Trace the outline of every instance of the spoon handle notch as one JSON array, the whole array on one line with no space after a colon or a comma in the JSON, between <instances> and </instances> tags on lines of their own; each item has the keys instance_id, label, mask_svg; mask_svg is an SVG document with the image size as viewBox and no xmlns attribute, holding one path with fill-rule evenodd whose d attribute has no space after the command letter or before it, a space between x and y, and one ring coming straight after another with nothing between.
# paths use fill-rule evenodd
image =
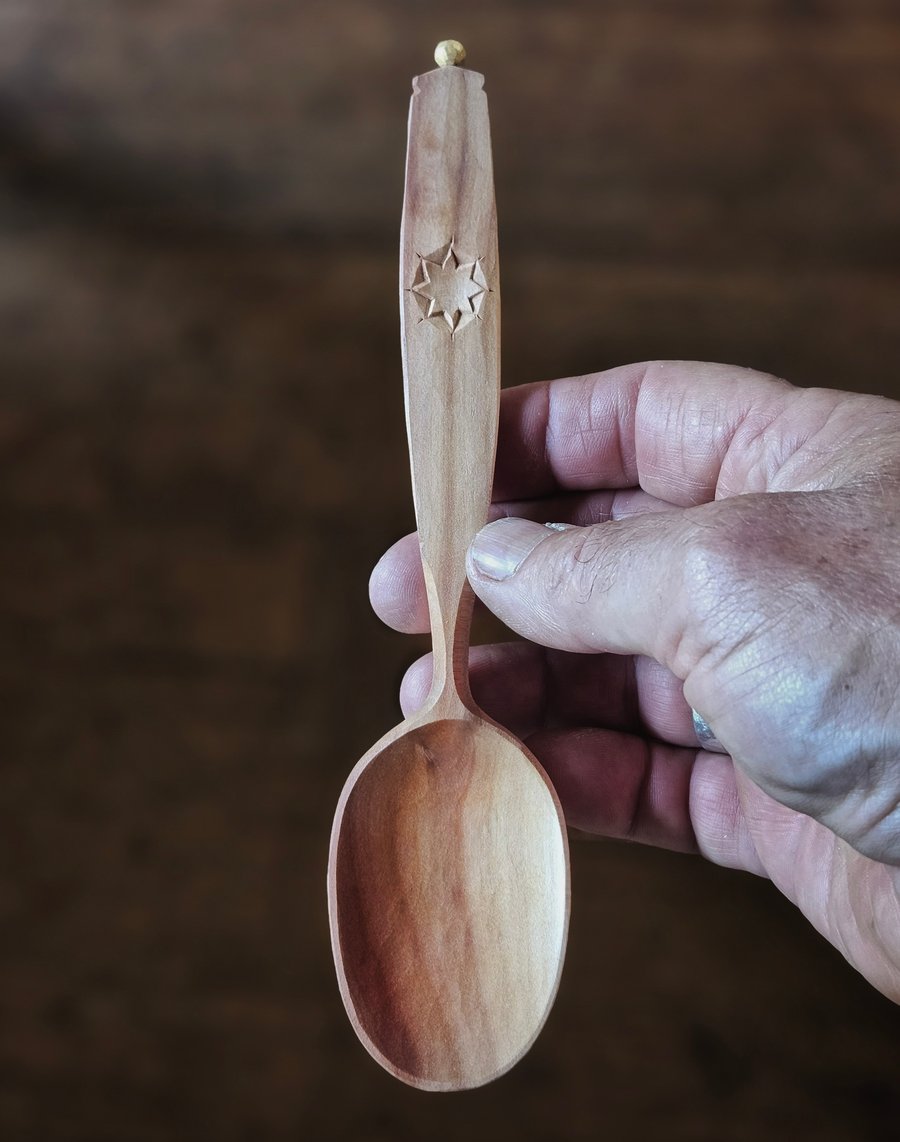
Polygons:
<instances>
[{"instance_id":1,"label":"spoon handle notch","mask_svg":"<svg viewBox=\"0 0 900 1142\"><path fill-rule=\"evenodd\" d=\"M472 538L487 519L496 449L499 401L499 267L488 110L481 74L448 65L415 78L410 108L405 190L401 234L400 287L401 330L407 426L414 502L429 605L434 654L434 679L429 704L471 705L467 666L472 597L466 581L465 555Z\"/></svg>"}]
</instances>

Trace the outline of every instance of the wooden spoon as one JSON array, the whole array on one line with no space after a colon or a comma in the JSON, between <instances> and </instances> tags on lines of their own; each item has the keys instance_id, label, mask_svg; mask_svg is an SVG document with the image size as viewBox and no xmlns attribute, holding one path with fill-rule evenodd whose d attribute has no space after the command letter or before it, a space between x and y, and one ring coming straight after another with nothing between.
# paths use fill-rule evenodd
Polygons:
<instances>
[{"instance_id":1,"label":"wooden spoon","mask_svg":"<svg viewBox=\"0 0 900 1142\"><path fill-rule=\"evenodd\" d=\"M466 671L472 598L465 577L466 548L487 517L496 444L499 396L499 304L497 244L487 103L481 75L447 65L413 80L401 249L401 313L407 421L414 497L433 636L434 678L424 709L382 738L353 769L339 800L331 840L328 886L332 942L341 992L351 1021L367 1050L393 1074L420 1089L449 1090L479 1086L509 1069L530 1047L552 1006L562 969L569 914L568 848L560 805L543 769L517 739L484 716L472 699Z\"/></svg>"}]
</instances>

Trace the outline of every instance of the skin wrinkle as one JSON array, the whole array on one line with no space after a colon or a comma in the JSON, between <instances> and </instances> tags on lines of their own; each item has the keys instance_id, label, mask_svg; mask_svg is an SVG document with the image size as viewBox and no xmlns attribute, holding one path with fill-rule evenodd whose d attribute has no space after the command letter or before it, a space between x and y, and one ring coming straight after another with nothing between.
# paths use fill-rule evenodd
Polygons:
<instances>
[{"instance_id":1,"label":"skin wrinkle","mask_svg":"<svg viewBox=\"0 0 900 1142\"><path fill-rule=\"evenodd\" d=\"M681 439L687 436L694 443L698 434L696 430L699 426L690 415L691 411L684 399L678 400L671 396L666 410L665 427L666 438ZM682 487L688 488L690 493L688 499L689 504L698 504L704 502L707 492L707 480L703 478L690 479L684 475L685 464L683 455L681 455L677 466L682 472ZM657 479L668 477L670 472L657 463L654 473ZM714 451L707 449L707 457L715 455ZM690 431L685 430L686 424Z\"/></svg>"},{"instance_id":2,"label":"skin wrinkle","mask_svg":"<svg viewBox=\"0 0 900 1142\"><path fill-rule=\"evenodd\" d=\"M888 893L881 892L879 882L893 871L884 866L879 866L867 861L843 842L835 838L829 869L830 873L829 891L821 908L810 918L815 927L832 942L851 963L856 962L860 953L870 956L873 950L879 959L866 974L894 1002L900 1001L900 969L893 949L897 940L897 930L885 933L879 924L877 914L871 907L872 898L888 899ZM895 911L895 929L900 929L900 916ZM894 891L895 906L900 899Z\"/></svg>"},{"instance_id":3,"label":"skin wrinkle","mask_svg":"<svg viewBox=\"0 0 900 1142\"><path fill-rule=\"evenodd\" d=\"M889 723L883 719L868 740L861 737L859 727L854 730L857 740L851 740L844 750L851 760L851 783L837 802L834 811L824 811L821 819L832 827L839 826L836 831L875 852L880 844L887 850L879 859L887 859L900 834L900 794L892 778L891 770L897 766L898 743L891 740L887 727ZM834 696L827 704L830 719L839 727L851 719L855 696L853 686L848 682L841 687L831 686ZM858 651L870 667L874 664L869 646L863 642ZM877 839L884 834L883 842Z\"/></svg>"},{"instance_id":4,"label":"skin wrinkle","mask_svg":"<svg viewBox=\"0 0 900 1142\"><path fill-rule=\"evenodd\" d=\"M811 461L833 460L836 440L841 439L846 443L846 431L835 432L835 418L842 416L842 394L816 387L795 391L784 401L772 428L782 427L779 433L771 432L771 472L767 485L767 490L780 491L824 490L834 486L832 473L823 483L820 475L813 479L808 476L800 483L790 483L795 469L804 472L812 466Z\"/></svg>"},{"instance_id":5,"label":"skin wrinkle","mask_svg":"<svg viewBox=\"0 0 900 1142\"><path fill-rule=\"evenodd\" d=\"M842 485L850 473L829 471L827 462L833 459L835 449L833 439L833 422L839 407L830 395L816 389L815 394L823 404L828 397L829 406L818 426L792 442L792 446L779 460L772 473L769 484L772 490L807 491L826 491ZM798 482L793 474L796 470L804 474L804 478ZM811 402L812 397L808 396L807 403ZM809 474L810 468L814 474Z\"/></svg>"},{"instance_id":6,"label":"skin wrinkle","mask_svg":"<svg viewBox=\"0 0 900 1142\"><path fill-rule=\"evenodd\" d=\"M785 422L784 429L776 438L779 448L772 451L770 471L767 483L767 490L794 492L828 490L841 484L843 474L837 473L837 485L834 473L827 475L823 469L823 460L832 460L834 455L834 418L840 411L840 396L825 389L800 390L795 396L793 407L786 405L778 419ZM818 474L813 477L808 475L798 483L793 476L794 471L807 473L811 466Z\"/></svg>"},{"instance_id":7,"label":"skin wrinkle","mask_svg":"<svg viewBox=\"0 0 900 1142\"><path fill-rule=\"evenodd\" d=\"M825 389L796 390L789 399L786 394L768 417L764 415L752 434L743 437L739 431L733 438L723 465L716 498L736 494L727 489L732 480L738 489L745 491L754 484L753 474L757 466L764 466L765 470L756 490L764 491L828 489L835 486L833 473L828 473L828 479L808 479L799 485L790 483L794 470L810 468L812 459L825 461L833 458L838 439L842 450L846 448L848 437L856 437L858 433L835 428L834 421L847 415L842 408L841 395ZM749 453L750 462L741 465L740 452ZM728 469L732 455L736 457L734 474ZM866 432L866 448L871 446L871 429ZM816 422L812 415L818 411L817 406L823 406Z\"/></svg>"},{"instance_id":8,"label":"skin wrinkle","mask_svg":"<svg viewBox=\"0 0 900 1142\"><path fill-rule=\"evenodd\" d=\"M748 409L734 430L716 482L715 500L727 498L731 496L771 490L772 438L779 420L785 416L785 402L783 398L768 411ZM735 471L734 476L729 472L729 464L733 464ZM762 475L753 479L758 470ZM751 429L750 422L752 418L755 422ZM734 490L728 490L733 481Z\"/></svg>"},{"instance_id":9,"label":"skin wrinkle","mask_svg":"<svg viewBox=\"0 0 900 1142\"><path fill-rule=\"evenodd\" d=\"M653 419L649 413L642 416L642 407L639 399L635 421L635 436L641 438L645 435L649 441L654 439L654 435L660 435L666 440L680 438L678 431L684 419L683 398L674 417L674 426L672 410L673 404L671 395L666 390L666 405L665 424L661 433L655 434L651 431L641 432L643 418L648 428ZM704 496L713 494L713 486L706 477L691 481L692 493L690 497L679 496L677 503L687 506L701 502ZM642 391L647 403L652 404L651 382L655 379L658 386L665 386L664 363L656 363L648 367L644 377L645 382ZM658 464L651 465L648 456L639 457L640 485L645 486L650 477L664 481L668 472L665 466ZM687 466L683 454L675 468L681 486L685 484L684 470ZM731 428L730 435L731 439L741 420ZM710 456L714 456L720 446L714 444ZM730 440L725 446L725 456L730 445ZM656 374L651 376L651 370L655 367ZM691 434L692 445L696 434Z\"/></svg>"},{"instance_id":10,"label":"skin wrinkle","mask_svg":"<svg viewBox=\"0 0 900 1142\"><path fill-rule=\"evenodd\" d=\"M847 856L853 852L846 843L827 831L817 822L808 818L796 822L793 838L788 846L789 861L783 862L786 873L782 883L775 881L788 898L794 900L817 930L832 941L840 952L849 959L852 954L852 940L843 922L847 915ZM805 873L812 867L828 869L827 878L811 880ZM841 901L843 907L836 916L831 912L833 901Z\"/></svg>"},{"instance_id":11,"label":"skin wrinkle","mask_svg":"<svg viewBox=\"0 0 900 1142\"><path fill-rule=\"evenodd\" d=\"M844 848L841 842L837 840L836 845L841 847L839 870L840 876L838 892L834 894L837 899L843 898L844 909L838 918L838 927L847 958L852 960L858 944L863 940L870 948L874 944L882 959L881 970L893 980L893 987L888 983L882 986L889 998L892 989L894 1000L900 999L900 989L897 985L900 980L900 970L896 960L881 938L876 926L874 913L869 906L864 913L863 904L870 905L874 881L885 874L885 867L861 863L858 854L851 849ZM852 926L842 918L847 917L853 921Z\"/></svg>"},{"instance_id":12,"label":"skin wrinkle","mask_svg":"<svg viewBox=\"0 0 900 1142\"><path fill-rule=\"evenodd\" d=\"M827 413L817 428L807 434L805 441L785 458L777 470L772 490L779 490L778 485L783 483L792 490L829 490L834 488L864 486L872 475L878 473L880 463L889 456L900 474L900 462L896 458L896 435L900 423L891 402L875 397L859 397L853 410L847 411L840 399L841 395L827 390L804 390L802 396L810 404L813 398L828 405ZM866 411L879 406L878 411L888 415L892 424L874 432L871 424L858 424L860 405L866 406ZM807 474L801 483L787 483L794 480L793 470L803 471L810 468L819 473L813 478ZM852 462L845 461L836 471L828 470L836 455L853 456ZM881 456L875 446L879 436L889 444L886 456Z\"/></svg>"},{"instance_id":13,"label":"skin wrinkle","mask_svg":"<svg viewBox=\"0 0 900 1142\"><path fill-rule=\"evenodd\" d=\"M887 875L895 892L873 893L873 931L887 961L893 969L893 997L900 1001L900 964L893 954L891 941L900 930L900 876L897 869L888 869Z\"/></svg>"},{"instance_id":14,"label":"skin wrinkle","mask_svg":"<svg viewBox=\"0 0 900 1142\"><path fill-rule=\"evenodd\" d=\"M626 386L626 392L616 390L614 403L610 405L608 397L609 389L602 376L585 376L569 379L564 391L571 401L573 392L584 389L580 405L577 399L572 402L575 406L573 419L577 422L579 409L582 405L587 411L588 431L575 434L560 433L560 439L572 438L576 435L582 442L590 436L602 438L607 444L612 443L614 447L606 449L607 465L621 471L627 480L631 480L637 485L637 469L634 446L636 416L630 416L629 411L635 402L629 399L632 393L636 393L638 400L646 369L642 367L633 381ZM597 430L595 418L595 405L602 399L606 416L600 418L601 425L604 420L611 422L612 431ZM602 474L592 471L590 477L600 479Z\"/></svg>"},{"instance_id":15,"label":"skin wrinkle","mask_svg":"<svg viewBox=\"0 0 900 1142\"><path fill-rule=\"evenodd\" d=\"M816 882L815 889L818 913L823 917L822 926L819 930L825 934L839 927L839 918L835 916L833 906L838 894L836 888L843 863L845 849L835 838L830 847L829 859L821 862L826 874ZM837 948L848 958L846 947Z\"/></svg>"},{"instance_id":16,"label":"skin wrinkle","mask_svg":"<svg viewBox=\"0 0 900 1142\"><path fill-rule=\"evenodd\" d=\"M694 506L704 501L706 485L705 480L698 478L689 478L680 472L680 465L655 459L652 461L646 460L641 463L640 486L652 494L656 494L656 489L671 482L672 477L677 474L680 487L679 496L676 507ZM685 493L689 488L689 494Z\"/></svg>"},{"instance_id":17,"label":"skin wrinkle","mask_svg":"<svg viewBox=\"0 0 900 1142\"><path fill-rule=\"evenodd\" d=\"M625 459L620 418L617 414L612 417L613 432L603 428L610 419L608 415L609 403L605 393L599 383L583 385L584 378L573 378L570 386L562 391L559 400L552 399L549 409L544 449L545 461L559 484L577 485L593 482L597 475L585 461L598 451L595 441L599 438L615 441L615 457L619 466L625 468ZM564 459L563 464L553 460L554 455ZM579 387L584 389L579 395Z\"/></svg>"},{"instance_id":18,"label":"skin wrinkle","mask_svg":"<svg viewBox=\"0 0 900 1142\"><path fill-rule=\"evenodd\" d=\"M890 796L887 804L868 818L864 826L858 829L858 836L868 842L867 846L874 851L877 858L877 846L872 842L879 832L883 832L887 834L884 844L884 854L880 859L886 860L889 856L897 837L900 836L900 795Z\"/></svg>"},{"instance_id":19,"label":"skin wrinkle","mask_svg":"<svg viewBox=\"0 0 900 1142\"><path fill-rule=\"evenodd\" d=\"M739 847L737 851L742 853L742 860L739 866L761 875L769 876L770 874L760 855L759 848L754 837L746 815L743 811L739 789L737 790L738 806L741 810L738 819L738 837Z\"/></svg>"},{"instance_id":20,"label":"skin wrinkle","mask_svg":"<svg viewBox=\"0 0 900 1142\"><path fill-rule=\"evenodd\" d=\"M577 439L580 444L582 453L585 453L584 440L585 433L574 433L571 429L567 432L562 428L569 420L567 413L573 403L571 390L562 389L558 395L548 393L548 404L544 446L545 461L551 472L558 486L573 486L573 473L578 472L580 477L574 481L574 487L582 486L581 470L575 465L571 449L566 446L570 441ZM589 408L589 399L581 403ZM584 473L584 479L589 474Z\"/></svg>"},{"instance_id":21,"label":"skin wrinkle","mask_svg":"<svg viewBox=\"0 0 900 1142\"><path fill-rule=\"evenodd\" d=\"M623 472L627 473L634 472L637 484L636 435L635 425L637 417L637 407L646 371L644 371L635 384L637 396L635 400L626 403L623 395L619 394L613 419L618 459ZM633 407L634 413L630 414Z\"/></svg>"}]
</instances>

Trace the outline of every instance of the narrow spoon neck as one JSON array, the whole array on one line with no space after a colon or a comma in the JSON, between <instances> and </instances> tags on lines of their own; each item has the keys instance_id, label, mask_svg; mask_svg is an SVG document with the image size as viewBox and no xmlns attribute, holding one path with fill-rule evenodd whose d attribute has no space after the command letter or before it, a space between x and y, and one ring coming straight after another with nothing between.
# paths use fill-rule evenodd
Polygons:
<instances>
[{"instance_id":1,"label":"narrow spoon neck","mask_svg":"<svg viewBox=\"0 0 900 1142\"><path fill-rule=\"evenodd\" d=\"M427 703L429 707L440 706L472 708L473 703L469 681L469 655L471 622L474 600L474 595L462 572L460 583L440 589L426 562L424 563L432 635L433 655L433 669L432 684Z\"/></svg>"}]
</instances>

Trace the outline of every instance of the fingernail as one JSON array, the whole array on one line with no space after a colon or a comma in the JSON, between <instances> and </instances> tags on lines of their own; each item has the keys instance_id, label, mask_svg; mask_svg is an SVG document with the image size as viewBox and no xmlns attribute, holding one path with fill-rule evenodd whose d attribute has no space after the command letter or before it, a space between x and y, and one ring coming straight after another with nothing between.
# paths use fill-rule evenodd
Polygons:
<instances>
[{"instance_id":1,"label":"fingernail","mask_svg":"<svg viewBox=\"0 0 900 1142\"><path fill-rule=\"evenodd\" d=\"M551 533L548 528L538 523L513 517L506 517L488 525L478 533L470 549L471 564L476 572L489 578L500 581L507 579L516 572L523 561Z\"/></svg>"}]
</instances>

